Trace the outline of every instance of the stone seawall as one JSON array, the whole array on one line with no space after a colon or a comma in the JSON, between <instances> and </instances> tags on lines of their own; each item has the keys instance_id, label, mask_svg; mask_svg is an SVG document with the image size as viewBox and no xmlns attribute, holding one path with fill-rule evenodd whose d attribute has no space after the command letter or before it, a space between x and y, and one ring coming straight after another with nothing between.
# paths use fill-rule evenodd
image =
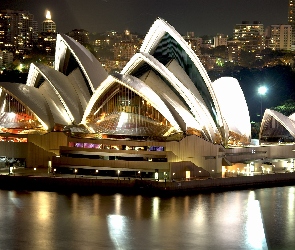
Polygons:
<instances>
[{"instance_id":1,"label":"stone seawall","mask_svg":"<svg viewBox=\"0 0 295 250\"><path fill-rule=\"evenodd\" d=\"M60 177L25 176L16 176L0 175L0 189L13 190L36 190L45 191L91 193L126 193L135 194L158 195L178 195L193 194L205 192L215 192L240 189L258 188L289 185L295 185L295 173L284 173L282 174L277 174L237 177L187 181L163 182L135 179L130 180L82 178Z\"/></svg>"}]
</instances>

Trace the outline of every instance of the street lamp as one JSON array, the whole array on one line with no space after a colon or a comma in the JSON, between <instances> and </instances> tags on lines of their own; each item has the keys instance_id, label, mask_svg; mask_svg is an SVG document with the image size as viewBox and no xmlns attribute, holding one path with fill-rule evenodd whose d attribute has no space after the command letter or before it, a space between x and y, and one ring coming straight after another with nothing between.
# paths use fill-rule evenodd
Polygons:
<instances>
[{"instance_id":1,"label":"street lamp","mask_svg":"<svg viewBox=\"0 0 295 250\"><path fill-rule=\"evenodd\" d=\"M141 172L139 171L138 170L138 174L141 180L142 180Z\"/></svg>"},{"instance_id":2,"label":"street lamp","mask_svg":"<svg viewBox=\"0 0 295 250\"><path fill-rule=\"evenodd\" d=\"M264 96L265 95L267 91L267 87L263 86L260 86L258 89L258 93L260 96L261 107L260 114L262 120L262 96Z\"/></svg>"}]
</instances>

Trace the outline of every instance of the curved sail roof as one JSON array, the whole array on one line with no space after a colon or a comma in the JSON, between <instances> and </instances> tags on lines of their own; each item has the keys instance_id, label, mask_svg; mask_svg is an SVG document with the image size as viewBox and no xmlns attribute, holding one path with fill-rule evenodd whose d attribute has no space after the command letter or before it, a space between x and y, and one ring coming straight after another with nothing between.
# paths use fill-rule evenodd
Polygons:
<instances>
[{"instance_id":1,"label":"curved sail roof","mask_svg":"<svg viewBox=\"0 0 295 250\"><path fill-rule=\"evenodd\" d=\"M35 114L39 121L43 126L45 129L49 129L54 127L54 117L47 102L46 101L46 100L37 89L31 86L26 85L22 84L3 82L1 82L1 87L7 92L8 92L12 95L21 103Z\"/></svg>"},{"instance_id":2,"label":"curved sail roof","mask_svg":"<svg viewBox=\"0 0 295 250\"><path fill-rule=\"evenodd\" d=\"M75 61L79 66L84 76L87 80L86 84L91 95L103 80L105 80L107 76L107 73L104 69L99 61L95 58L93 54L79 43L72 38L62 34L58 34L56 44L55 65L55 69L67 75L69 72L71 67L70 63L75 63L70 60L72 56Z\"/></svg>"},{"instance_id":3,"label":"curved sail roof","mask_svg":"<svg viewBox=\"0 0 295 250\"><path fill-rule=\"evenodd\" d=\"M238 82L235 78L229 77L222 77L211 83L214 90L216 97L218 101L222 116L227 125L229 131L225 131L227 135L231 131L244 136L250 139L251 137L251 130L250 117L248 107L242 90Z\"/></svg>"},{"instance_id":4,"label":"curved sail roof","mask_svg":"<svg viewBox=\"0 0 295 250\"><path fill-rule=\"evenodd\" d=\"M292 136L294 141L295 135L295 122L292 118L292 116L291 115L291 119L288 117L276 111L268 109L266 109L261 124L259 138L281 138L288 137Z\"/></svg>"},{"instance_id":5,"label":"curved sail roof","mask_svg":"<svg viewBox=\"0 0 295 250\"><path fill-rule=\"evenodd\" d=\"M151 27L145 38L141 47L140 52L149 53L159 60L164 62L170 57L176 58L199 91L203 99L206 103L207 107L218 127L222 127L223 123L216 97L211 85L211 81L205 69L197 56L178 32L169 23L159 17Z\"/></svg>"},{"instance_id":6,"label":"curved sail roof","mask_svg":"<svg viewBox=\"0 0 295 250\"><path fill-rule=\"evenodd\" d=\"M36 87L42 92L44 93L44 98L48 99L49 98L48 102L54 99L59 101L55 101L55 104L60 103L60 109L64 109L64 115L68 116L69 120L73 123L80 123L82 119L83 113L83 108L81 105L77 92L77 87L70 81L68 77L61 73L45 65L39 63L37 64L31 64L29 74L27 80L27 85Z\"/></svg>"},{"instance_id":7,"label":"curved sail roof","mask_svg":"<svg viewBox=\"0 0 295 250\"><path fill-rule=\"evenodd\" d=\"M136 53L130 60L123 69L122 73L127 74L136 75L136 72L142 68L144 64L148 65L147 69L151 69L157 73L165 82L167 86L174 91L183 104L189 111L193 116L197 123L199 123L202 128L209 137L209 140L213 142L215 141L215 135L218 131L213 119L203 102L198 99L189 88L186 88L180 80L166 67L152 56L146 53Z\"/></svg>"},{"instance_id":8,"label":"curved sail roof","mask_svg":"<svg viewBox=\"0 0 295 250\"><path fill-rule=\"evenodd\" d=\"M173 115L161 99L152 89L139 79L128 75L114 74L113 76L109 76L100 86L95 92L92 97L87 108L83 118L82 123L86 123L86 118L90 113L97 99L105 92L115 83L119 83L127 87L150 103L154 107L167 119L176 130L180 131L180 128Z\"/></svg>"}]
</instances>

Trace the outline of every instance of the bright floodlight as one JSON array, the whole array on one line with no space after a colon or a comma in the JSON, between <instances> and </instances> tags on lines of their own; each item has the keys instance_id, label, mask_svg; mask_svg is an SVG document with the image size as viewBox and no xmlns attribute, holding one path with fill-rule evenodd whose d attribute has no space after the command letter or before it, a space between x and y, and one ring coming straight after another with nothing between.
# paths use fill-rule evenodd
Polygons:
<instances>
[{"instance_id":1,"label":"bright floodlight","mask_svg":"<svg viewBox=\"0 0 295 250\"><path fill-rule=\"evenodd\" d=\"M261 95L265 95L267 91L267 88L264 86L262 86L258 88L258 93Z\"/></svg>"}]
</instances>

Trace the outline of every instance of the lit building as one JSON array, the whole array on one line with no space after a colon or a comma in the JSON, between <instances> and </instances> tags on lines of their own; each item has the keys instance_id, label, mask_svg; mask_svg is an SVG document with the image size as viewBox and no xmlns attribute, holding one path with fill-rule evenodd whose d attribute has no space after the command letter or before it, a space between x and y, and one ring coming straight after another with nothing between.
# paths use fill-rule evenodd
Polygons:
<instances>
[{"instance_id":1,"label":"lit building","mask_svg":"<svg viewBox=\"0 0 295 250\"><path fill-rule=\"evenodd\" d=\"M66 34L71 37L84 46L88 44L89 44L89 32L83 29L75 29L71 31Z\"/></svg>"},{"instance_id":2,"label":"lit building","mask_svg":"<svg viewBox=\"0 0 295 250\"><path fill-rule=\"evenodd\" d=\"M268 38L268 43L267 47L268 47L274 50L285 50L289 51L291 50L292 42L292 29L291 25L271 25L268 29L267 40Z\"/></svg>"},{"instance_id":3,"label":"lit building","mask_svg":"<svg viewBox=\"0 0 295 250\"><path fill-rule=\"evenodd\" d=\"M51 15L50 11L47 10L46 13L46 20L43 21L42 26L42 32L56 33L56 26L55 22L51 19Z\"/></svg>"},{"instance_id":4,"label":"lit building","mask_svg":"<svg viewBox=\"0 0 295 250\"><path fill-rule=\"evenodd\" d=\"M228 38L226 35L222 34L217 34L214 38L214 47L223 46L227 46L227 42Z\"/></svg>"},{"instance_id":5,"label":"lit building","mask_svg":"<svg viewBox=\"0 0 295 250\"><path fill-rule=\"evenodd\" d=\"M289 0L288 11L288 24L291 25L292 29L292 50L295 50L295 1L293 0Z\"/></svg>"},{"instance_id":6,"label":"lit building","mask_svg":"<svg viewBox=\"0 0 295 250\"><path fill-rule=\"evenodd\" d=\"M37 23L34 19L34 16L27 11L4 10L0 10L0 49L13 51L19 53L23 53L27 50L30 50L32 47L34 42L36 42L38 37L38 27Z\"/></svg>"},{"instance_id":7,"label":"lit building","mask_svg":"<svg viewBox=\"0 0 295 250\"><path fill-rule=\"evenodd\" d=\"M139 51L139 46L138 42L126 41L120 41L122 42L115 43L113 48L114 54L114 60L129 60L133 56Z\"/></svg>"},{"instance_id":8,"label":"lit building","mask_svg":"<svg viewBox=\"0 0 295 250\"><path fill-rule=\"evenodd\" d=\"M1 51L0 49L0 67L4 67L5 65L10 64L13 62L13 53L8 51Z\"/></svg>"},{"instance_id":9,"label":"lit building","mask_svg":"<svg viewBox=\"0 0 295 250\"><path fill-rule=\"evenodd\" d=\"M227 40L228 48L228 57L229 61L239 64L240 64L241 56L241 46L242 46L240 41L238 40L229 40L228 42Z\"/></svg>"},{"instance_id":10,"label":"lit building","mask_svg":"<svg viewBox=\"0 0 295 250\"><path fill-rule=\"evenodd\" d=\"M201 55L201 48L203 43L203 39L200 37L195 37L190 35L193 35L193 32L188 32L187 36L184 37L185 40L191 48L197 55Z\"/></svg>"},{"instance_id":11,"label":"lit building","mask_svg":"<svg viewBox=\"0 0 295 250\"><path fill-rule=\"evenodd\" d=\"M0 105L1 109L0 126L2 134L0 138L0 149L3 156L18 159L25 159L27 168L37 166L70 169L85 168L89 170L110 171L123 171L132 175L136 170L153 175L156 171L160 178L188 178L202 176L208 176L213 173L220 176L225 172L225 168L236 168L235 164L247 161L261 160L268 150L253 152L251 145L251 130L249 112L242 90L237 80L231 77L223 77L212 82L199 59L187 43L175 29L164 20L157 19L148 32L139 51L128 62L121 72L108 75L96 58L86 49L73 39L60 33L57 37L54 69L37 63L31 65L26 84L8 83L1 83ZM289 154L289 148L283 154Z\"/></svg>"},{"instance_id":12,"label":"lit building","mask_svg":"<svg viewBox=\"0 0 295 250\"><path fill-rule=\"evenodd\" d=\"M254 21L251 25L248 21L244 21L240 24L236 24L234 28L233 35L233 39L236 40L240 41L242 49L248 52L253 52L258 53L265 48L264 37L264 25L257 21Z\"/></svg>"},{"instance_id":13,"label":"lit building","mask_svg":"<svg viewBox=\"0 0 295 250\"><path fill-rule=\"evenodd\" d=\"M47 10L46 13L46 20L43 21L42 26L42 30L39 34L38 39L38 48L44 51L49 55L54 55L55 50L56 38L56 34L57 34L56 30L56 26L55 22L51 19L51 15L50 11Z\"/></svg>"}]
</instances>

